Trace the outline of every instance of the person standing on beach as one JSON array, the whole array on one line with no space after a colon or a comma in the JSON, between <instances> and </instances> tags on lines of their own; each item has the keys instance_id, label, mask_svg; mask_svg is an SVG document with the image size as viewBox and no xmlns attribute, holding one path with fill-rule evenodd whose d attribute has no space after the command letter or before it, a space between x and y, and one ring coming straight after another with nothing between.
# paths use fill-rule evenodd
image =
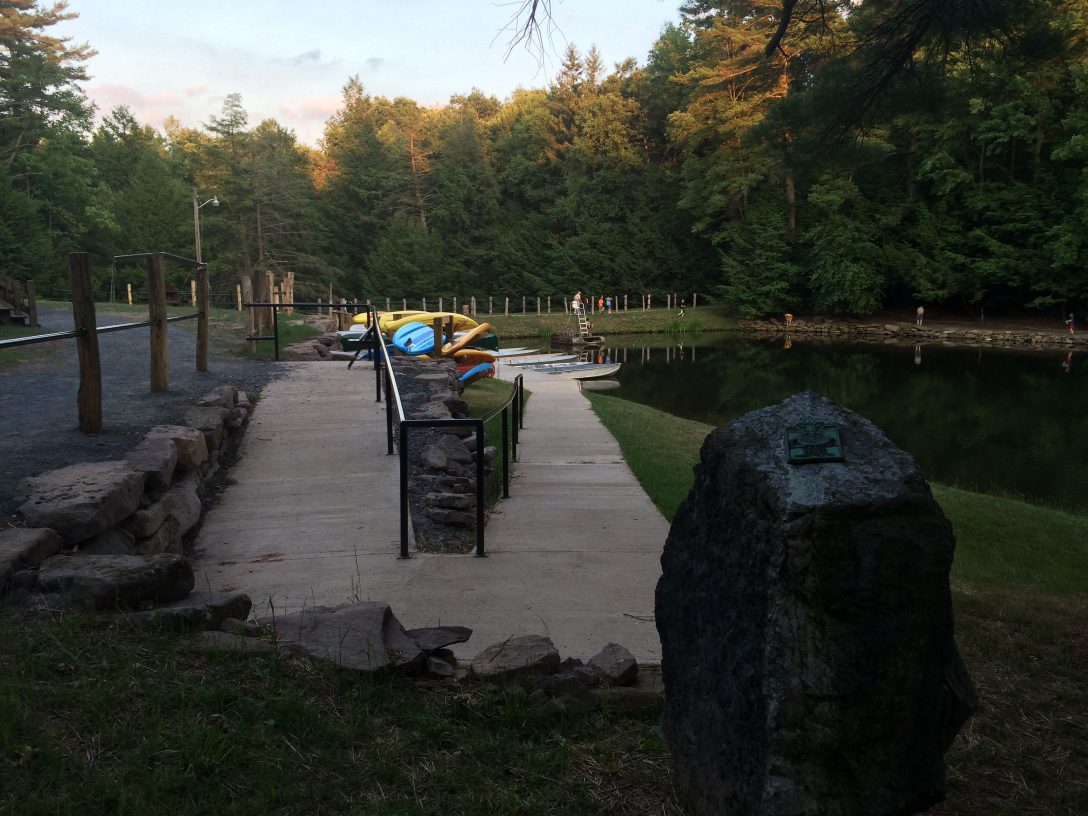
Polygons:
<instances>
[{"instance_id":1,"label":"person standing on beach","mask_svg":"<svg viewBox=\"0 0 1088 816\"><path fill-rule=\"evenodd\" d=\"M923 323L924 313L924 306L919 305L916 310L916 327L922 327Z\"/></svg>"}]
</instances>

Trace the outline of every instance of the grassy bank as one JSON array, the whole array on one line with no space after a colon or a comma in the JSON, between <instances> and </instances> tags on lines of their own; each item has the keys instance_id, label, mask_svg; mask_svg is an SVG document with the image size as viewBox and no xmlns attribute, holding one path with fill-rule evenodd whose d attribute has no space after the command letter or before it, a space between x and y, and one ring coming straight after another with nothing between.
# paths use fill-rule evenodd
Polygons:
<instances>
[{"instance_id":1,"label":"grassy bank","mask_svg":"<svg viewBox=\"0 0 1088 816\"><path fill-rule=\"evenodd\" d=\"M930 812L944 814L1088 814L1088 718L1083 701L1088 699L1088 603L1083 592L1088 580L1088 517L937 485L933 492L955 528L957 545L952 581L959 646L981 693L982 708L963 730L948 755L950 788L948 801ZM586 392L598 414L617 439L636 476L663 513L670 518L690 488L702 441L713 428L610 396Z\"/></svg>"}]
</instances>

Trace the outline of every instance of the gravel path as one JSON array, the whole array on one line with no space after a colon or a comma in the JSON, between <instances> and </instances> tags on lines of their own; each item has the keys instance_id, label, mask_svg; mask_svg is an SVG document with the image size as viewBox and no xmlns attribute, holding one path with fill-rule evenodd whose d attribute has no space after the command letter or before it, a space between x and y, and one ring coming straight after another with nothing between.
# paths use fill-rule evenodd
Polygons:
<instances>
[{"instance_id":1,"label":"gravel path","mask_svg":"<svg viewBox=\"0 0 1088 816\"><path fill-rule=\"evenodd\" d=\"M150 394L148 327L99 335L103 396L103 432L94 436L79 432L76 402L79 380L75 340L63 340L26 348L36 362L0 373L0 525L16 510L15 491L21 478L79 462L116 459L135 446L152 425L179 422L186 409L194 405L195 400L219 384L231 384L256 396L264 385L282 373L277 363L217 359L210 351L208 373L195 372L195 321L169 325L169 392ZM72 314L59 310L40 311L41 333L72 329ZM110 325L138 318L99 313L98 325Z\"/></svg>"}]
</instances>

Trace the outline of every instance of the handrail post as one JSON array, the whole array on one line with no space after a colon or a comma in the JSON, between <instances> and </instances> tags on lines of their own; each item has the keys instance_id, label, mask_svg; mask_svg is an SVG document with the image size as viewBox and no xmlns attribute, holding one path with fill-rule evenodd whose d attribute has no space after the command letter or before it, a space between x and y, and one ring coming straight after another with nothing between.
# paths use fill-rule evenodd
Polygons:
<instances>
[{"instance_id":1,"label":"handrail post","mask_svg":"<svg viewBox=\"0 0 1088 816\"><path fill-rule=\"evenodd\" d=\"M388 446L387 455L394 455L393 426L393 411L392 386L387 380L386 391L387 389L386 408L387 430L387 440ZM383 373L387 378L393 375L388 367L383 366Z\"/></svg>"},{"instance_id":2,"label":"handrail post","mask_svg":"<svg viewBox=\"0 0 1088 816\"><path fill-rule=\"evenodd\" d=\"M502 441L503 455L502 460L503 474L503 498L509 498L509 466L510 460L508 423L510 419L510 412L508 407L503 407L501 414L502 432Z\"/></svg>"},{"instance_id":3,"label":"handrail post","mask_svg":"<svg viewBox=\"0 0 1088 816\"><path fill-rule=\"evenodd\" d=\"M512 461L517 462L519 457L517 451L519 440L518 426L519 422L518 419L520 415L520 393L521 375L516 375L514 382L514 393L512 403L513 412L511 419L512 455Z\"/></svg>"},{"instance_id":4,"label":"handrail post","mask_svg":"<svg viewBox=\"0 0 1088 816\"><path fill-rule=\"evenodd\" d=\"M410 557L408 550L408 491L407 487L408 475L408 426L403 420L400 424L399 470L400 504L400 559L406 559Z\"/></svg>"},{"instance_id":5,"label":"handrail post","mask_svg":"<svg viewBox=\"0 0 1088 816\"><path fill-rule=\"evenodd\" d=\"M88 257L87 253L73 253L69 255L70 286L75 330L81 332L77 339L77 348L80 378L77 399L77 406L80 430L85 433L99 433L102 429L102 393L101 370L94 301Z\"/></svg>"},{"instance_id":6,"label":"handrail post","mask_svg":"<svg viewBox=\"0 0 1088 816\"><path fill-rule=\"evenodd\" d=\"M208 272L206 263L197 266L195 283L196 289L196 304L199 314L197 322L196 371L201 372L208 372L208 313L209 303L208 280Z\"/></svg>"},{"instance_id":7,"label":"handrail post","mask_svg":"<svg viewBox=\"0 0 1088 816\"><path fill-rule=\"evenodd\" d=\"M150 389L152 393L168 391L168 330L163 259L161 253L153 253L147 257L148 302L150 326Z\"/></svg>"},{"instance_id":8,"label":"handrail post","mask_svg":"<svg viewBox=\"0 0 1088 816\"><path fill-rule=\"evenodd\" d=\"M486 557L484 535L484 513L485 509L484 494L484 425L483 420L475 420L476 457L476 557Z\"/></svg>"},{"instance_id":9,"label":"handrail post","mask_svg":"<svg viewBox=\"0 0 1088 816\"><path fill-rule=\"evenodd\" d=\"M277 299L273 298L271 309L272 313L272 320L274 347L274 360L278 362L280 358L279 353L280 342L279 339L279 332L278 315L279 307Z\"/></svg>"}]
</instances>

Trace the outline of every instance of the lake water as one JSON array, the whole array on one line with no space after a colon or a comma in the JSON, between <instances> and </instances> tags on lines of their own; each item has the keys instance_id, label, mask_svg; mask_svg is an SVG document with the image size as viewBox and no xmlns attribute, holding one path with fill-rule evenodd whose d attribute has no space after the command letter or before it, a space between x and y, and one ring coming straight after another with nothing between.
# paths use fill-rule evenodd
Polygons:
<instances>
[{"instance_id":1,"label":"lake water","mask_svg":"<svg viewBox=\"0 0 1088 816\"><path fill-rule=\"evenodd\" d=\"M857 411L881 427L894 442L915 457L930 480L988 492L1011 495L1073 509L1088 510L1088 354L1060 350L1034 351L981 350L923 345L830 344L803 339L748 340L705 333L695 340L615 338L599 352L605 357L625 363L617 377L621 385L612 394L680 416L719 426L751 410L775 403L807 388Z\"/></svg>"}]
</instances>

